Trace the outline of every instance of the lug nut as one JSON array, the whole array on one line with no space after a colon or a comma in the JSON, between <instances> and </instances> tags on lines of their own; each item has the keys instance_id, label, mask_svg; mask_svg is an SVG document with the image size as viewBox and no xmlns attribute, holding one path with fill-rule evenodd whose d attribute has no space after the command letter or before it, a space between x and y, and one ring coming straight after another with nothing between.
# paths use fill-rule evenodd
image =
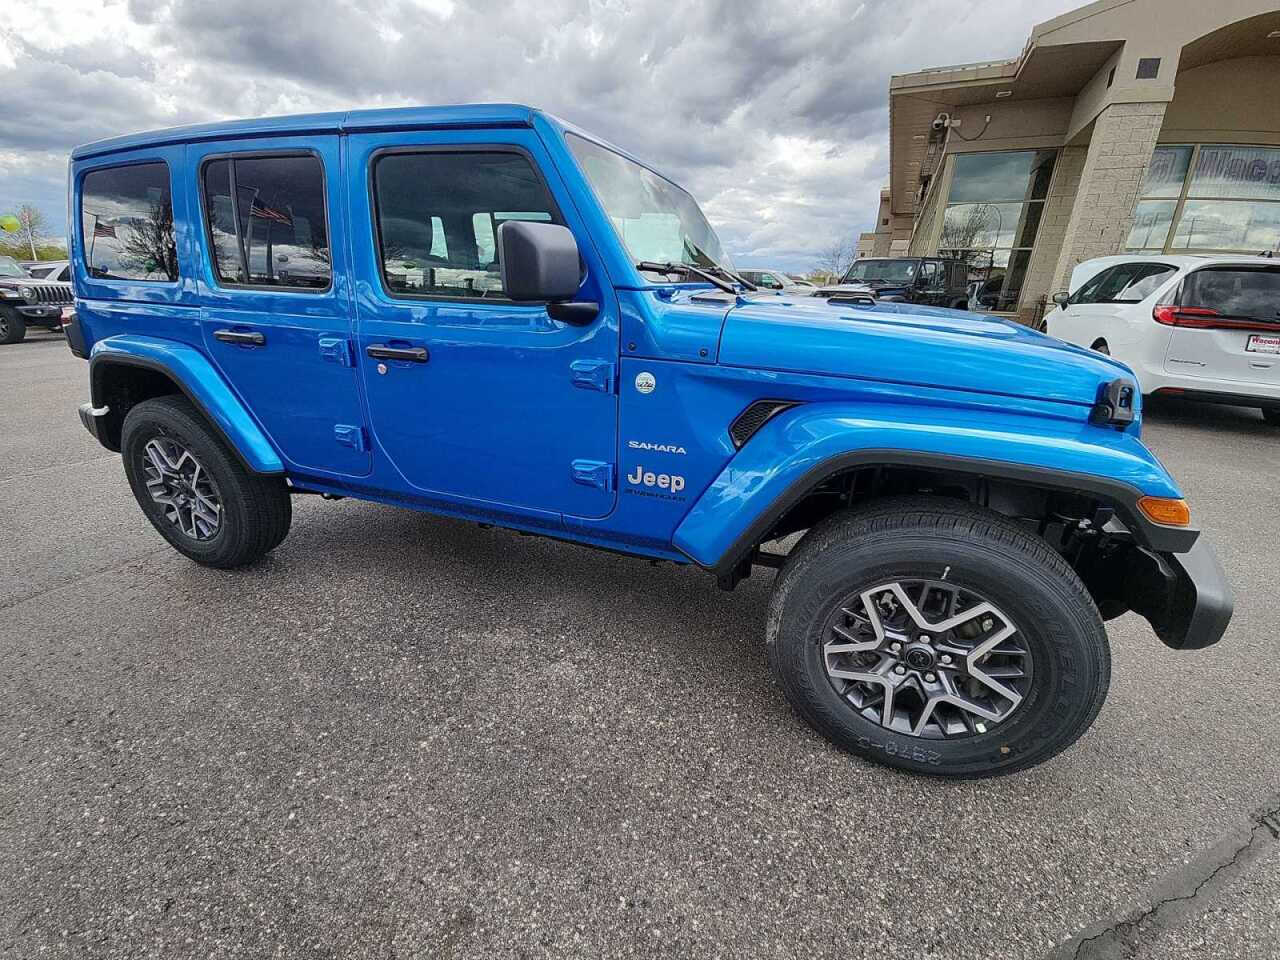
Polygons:
<instances>
[{"instance_id":1,"label":"lug nut","mask_svg":"<svg viewBox=\"0 0 1280 960\"><path fill-rule=\"evenodd\" d=\"M952 656L945 654L941 656L940 661L944 664L948 664L952 663Z\"/></svg>"},{"instance_id":2,"label":"lug nut","mask_svg":"<svg viewBox=\"0 0 1280 960\"><path fill-rule=\"evenodd\" d=\"M890 650L893 652L898 652L901 648L901 644L897 642L891 643Z\"/></svg>"},{"instance_id":3,"label":"lug nut","mask_svg":"<svg viewBox=\"0 0 1280 960\"><path fill-rule=\"evenodd\" d=\"M897 674L905 674L906 670L905 666L899 665L894 669Z\"/></svg>"},{"instance_id":4,"label":"lug nut","mask_svg":"<svg viewBox=\"0 0 1280 960\"><path fill-rule=\"evenodd\" d=\"M991 618L986 618L982 623L982 628L985 630L989 630L993 628L994 622Z\"/></svg>"},{"instance_id":5,"label":"lug nut","mask_svg":"<svg viewBox=\"0 0 1280 960\"><path fill-rule=\"evenodd\" d=\"M931 638L927 635L921 635L918 639L920 643L925 644L931 644Z\"/></svg>"},{"instance_id":6,"label":"lug nut","mask_svg":"<svg viewBox=\"0 0 1280 960\"><path fill-rule=\"evenodd\" d=\"M932 673L927 673L925 676L925 680L931 683L936 681L936 675Z\"/></svg>"}]
</instances>

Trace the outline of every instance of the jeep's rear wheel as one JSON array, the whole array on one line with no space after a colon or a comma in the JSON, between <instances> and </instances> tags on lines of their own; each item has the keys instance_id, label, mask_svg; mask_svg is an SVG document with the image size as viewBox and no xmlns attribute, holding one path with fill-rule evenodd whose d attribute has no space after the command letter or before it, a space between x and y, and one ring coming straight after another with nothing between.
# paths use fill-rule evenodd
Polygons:
<instances>
[{"instance_id":1,"label":"jeep's rear wheel","mask_svg":"<svg viewBox=\"0 0 1280 960\"><path fill-rule=\"evenodd\" d=\"M167 396L140 402L129 411L123 424L121 449L128 481L142 510L160 534L181 553L200 564L220 568L231 568L253 563L283 541L291 522L291 501L283 478L257 476L244 467L219 436L214 433L189 401L182 397Z\"/></svg>"},{"instance_id":2,"label":"jeep's rear wheel","mask_svg":"<svg viewBox=\"0 0 1280 960\"><path fill-rule=\"evenodd\" d=\"M0 307L0 344L8 345L20 342L25 338L26 328L25 321L14 309L7 307Z\"/></svg>"},{"instance_id":3,"label":"jeep's rear wheel","mask_svg":"<svg viewBox=\"0 0 1280 960\"><path fill-rule=\"evenodd\" d=\"M1056 552L1003 516L971 505L926 497L892 499L831 517L815 528L794 549L777 581L771 603L767 638L771 665L789 701L801 716L839 746L873 760L917 772L968 778L1007 774L1043 762L1073 743L1092 723L1103 703L1110 677L1110 650L1099 614L1077 576Z\"/></svg>"}]
</instances>

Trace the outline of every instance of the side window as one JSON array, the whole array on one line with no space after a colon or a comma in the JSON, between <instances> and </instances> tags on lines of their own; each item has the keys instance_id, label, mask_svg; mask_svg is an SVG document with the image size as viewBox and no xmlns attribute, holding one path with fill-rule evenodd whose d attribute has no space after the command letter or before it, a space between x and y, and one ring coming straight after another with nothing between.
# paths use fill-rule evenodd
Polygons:
<instances>
[{"instance_id":1,"label":"side window","mask_svg":"<svg viewBox=\"0 0 1280 960\"><path fill-rule=\"evenodd\" d=\"M373 175L376 222L381 263L386 286L394 294L442 297L503 297L496 247L497 230L506 219L561 222L548 191L527 157L513 151L391 153L375 158Z\"/></svg>"},{"instance_id":2,"label":"side window","mask_svg":"<svg viewBox=\"0 0 1280 960\"><path fill-rule=\"evenodd\" d=\"M329 287L331 275L322 163L314 155L270 156L221 158L208 161L203 169L203 199L213 261L218 281L226 286L264 286L321 290Z\"/></svg>"},{"instance_id":3,"label":"side window","mask_svg":"<svg viewBox=\"0 0 1280 960\"><path fill-rule=\"evenodd\" d=\"M1174 267L1158 263L1137 262L1121 264L1112 267L1089 281L1071 298L1071 302L1084 304L1099 303L1136 303L1145 298L1176 272Z\"/></svg>"},{"instance_id":4,"label":"side window","mask_svg":"<svg viewBox=\"0 0 1280 960\"><path fill-rule=\"evenodd\" d=\"M81 192L81 216L83 228L85 267L93 278L169 282L179 279L173 220L169 168L163 161L93 170L84 177Z\"/></svg>"},{"instance_id":5,"label":"side window","mask_svg":"<svg viewBox=\"0 0 1280 960\"><path fill-rule=\"evenodd\" d=\"M935 261L925 261L921 263L920 273L917 282L918 286L929 289L936 288L939 284L939 263Z\"/></svg>"}]
</instances>

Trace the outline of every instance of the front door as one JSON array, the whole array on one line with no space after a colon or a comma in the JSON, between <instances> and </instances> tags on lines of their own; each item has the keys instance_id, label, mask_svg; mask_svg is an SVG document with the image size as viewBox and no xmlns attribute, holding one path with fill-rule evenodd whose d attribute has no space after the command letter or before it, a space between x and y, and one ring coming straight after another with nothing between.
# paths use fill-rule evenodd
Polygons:
<instances>
[{"instance_id":1,"label":"front door","mask_svg":"<svg viewBox=\"0 0 1280 960\"><path fill-rule=\"evenodd\" d=\"M351 213L357 268L358 333L356 342L375 442L412 489L493 513L515 510L554 523L560 515L596 518L609 514L615 502L617 403L615 387L619 345L617 306L593 249L535 132L524 130L353 134L349 141ZM586 274L579 298L600 304L600 314L587 326L574 326L552 319L544 305L515 303L504 297L495 244L498 227L511 218L563 223L575 233Z\"/></svg>"},{"instance_id":2,"label":"front door","mask_svg":"<svg viewBox=\"0 0 1280 960\"><path fill-rule=\"evenodd\" d=\"M281 452L292 472L355 478L371 473L371 463L350 338L351 316L342 208L338 137L317 137L189 145L189 167L197 171L196 207L200 212L203 255L201 266L202 333L206 351Z\"/></svg>"}]
</instances>

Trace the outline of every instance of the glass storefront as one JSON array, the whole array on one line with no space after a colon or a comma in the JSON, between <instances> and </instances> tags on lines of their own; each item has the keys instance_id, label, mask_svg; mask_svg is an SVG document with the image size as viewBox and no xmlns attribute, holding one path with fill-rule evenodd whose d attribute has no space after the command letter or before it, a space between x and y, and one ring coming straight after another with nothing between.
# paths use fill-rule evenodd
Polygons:
<instances>
[{"instance_id":1,"label":"glass storefront","mask_svg":"<svg viewBox=\"0 0 1280 960\"><path fill-rule=\"evenodd\" d=\"M1280 148L1210 144L1160 146L1154 151L1127 243L1127 250L1151 253L1257 253L1280 250Z\"/></svg>"},{"instance_id":2,"label":"glass storefront","mask_svg":"<svg viewBox=\"0 0 1280 960\"><path fill-rule=\"evenodd\" d=\"M1057 154L1055 150L956 154L953 160L951 189L944 212L938 255L967 260L972 291L971 304L987 310L1009 312L1016 310L1022 286L1040 224Z\"/></svg>"}]
</instances>

